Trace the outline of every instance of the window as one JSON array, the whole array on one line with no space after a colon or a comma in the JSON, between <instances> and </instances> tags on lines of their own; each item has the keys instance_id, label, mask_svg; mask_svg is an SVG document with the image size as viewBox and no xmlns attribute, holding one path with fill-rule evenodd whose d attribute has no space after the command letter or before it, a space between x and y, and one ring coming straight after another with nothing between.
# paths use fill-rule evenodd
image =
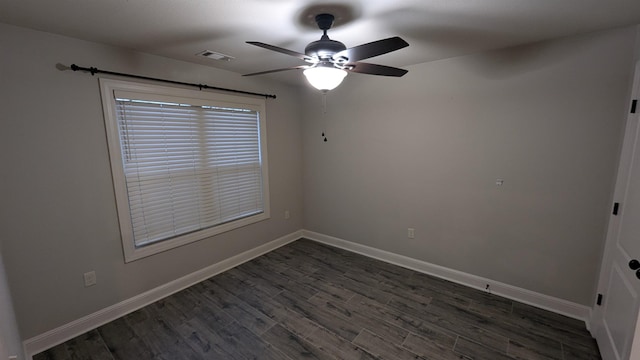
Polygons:
<instances>
[{"instance_id":1,"label":"window","mask_svg":"<svg viewBox=\"0 0 640 360\"><path fill-rule=\"evenodd\" d=\"M111 80L101 79L101 88L116 200L125 257L127 262L269 218L269 198L266 153L264 99L234 96Z\"/></svg>"}]
</instances>

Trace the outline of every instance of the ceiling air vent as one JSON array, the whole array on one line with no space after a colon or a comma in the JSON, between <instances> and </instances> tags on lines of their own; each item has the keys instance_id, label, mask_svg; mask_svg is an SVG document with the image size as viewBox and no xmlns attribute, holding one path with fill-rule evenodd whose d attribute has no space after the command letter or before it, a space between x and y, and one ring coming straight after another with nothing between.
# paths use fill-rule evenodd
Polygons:
<instances>
[{"instance_id":1,"label":"ceiling air vent","mask_svg":"<svg viewBox=\"0 0 640 360\"><path fill-rule=\"evenodd\" d=\"M213 60L224 61L230 61L236 58L234 58L234 57L217 52L209 50L205 50L195 55L205 57Z\"/></svg>"}]
</instances>

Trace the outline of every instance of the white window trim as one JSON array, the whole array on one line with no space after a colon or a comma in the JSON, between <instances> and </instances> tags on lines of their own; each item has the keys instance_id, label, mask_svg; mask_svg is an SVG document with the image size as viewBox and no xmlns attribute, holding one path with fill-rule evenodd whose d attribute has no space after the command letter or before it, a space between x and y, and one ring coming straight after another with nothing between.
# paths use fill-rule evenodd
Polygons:
<instances>
[{"instance_id":1,"label":"white window trim","mask_svg":"<svg viewBox=\"0 0 640 360\"><path fill-rule=\"evenodd\" d=\"M149 256L258 222L270 218L270 210L268 172L265 103L264 99L190 90L101 78L100 84L106 132L119 222L125 262L129 262ZM158 242L141 247L136 247L134 241L121 151L115 107L114 91L128 91L186 98L210 102L236 104L240 107L249 108L259 112L264 206L264 211L258 214L187 234L171 239Z\"/></svg>"}]
</instances>

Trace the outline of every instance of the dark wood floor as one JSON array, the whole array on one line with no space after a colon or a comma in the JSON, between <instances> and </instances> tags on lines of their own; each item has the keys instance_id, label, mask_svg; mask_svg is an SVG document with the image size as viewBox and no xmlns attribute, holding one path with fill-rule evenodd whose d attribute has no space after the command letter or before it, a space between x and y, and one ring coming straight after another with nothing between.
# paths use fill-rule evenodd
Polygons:
<instances>
[{"instance_id":1,"label":"dark wood floor","mask_svg":"<svg viewBox=\"0 0 640 360\"><path fill-rule=\"evenodd\" d=\"M57 359L336 359L557 359L600 359L597 346L582 322L359 255L306 240L299 240L98 328L35 356L34 360Z\"/></svg>"}]
</instances>

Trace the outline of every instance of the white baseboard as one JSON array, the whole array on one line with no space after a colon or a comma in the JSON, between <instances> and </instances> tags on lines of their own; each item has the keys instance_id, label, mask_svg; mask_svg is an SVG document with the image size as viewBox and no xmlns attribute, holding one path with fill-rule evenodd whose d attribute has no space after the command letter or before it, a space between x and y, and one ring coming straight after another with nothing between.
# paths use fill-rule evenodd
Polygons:
<instances>
[{"instance_id":1,"label":"white baseboard","mask_svg":"<svg viewBox=\"0 0 640 360\"><path fill-rule=\"evenodd\" d=\"M24 341L23 346L26 358L30 359L36 354L98 327L159 300L211 277L301 238L303 232L299 230L253 249L244 252L177 279L141 294L108 307Z\"/></svg>"},{"instance_id":2,"label":"white baseboard","mask_svg":"<svg viewBox=\"0 0 640 360\"><path fill-rule=\"evenodd\" d=\"M503 283L489 279L455 270L412 258L341 239L303 229L302 233L304 238L360 254L396 265L427 274L480 290L485 290L486 283L490 285L491 293L583 321L589 329L591 314L591 309L586 306Z\"/></svg>"}]
</instances>

